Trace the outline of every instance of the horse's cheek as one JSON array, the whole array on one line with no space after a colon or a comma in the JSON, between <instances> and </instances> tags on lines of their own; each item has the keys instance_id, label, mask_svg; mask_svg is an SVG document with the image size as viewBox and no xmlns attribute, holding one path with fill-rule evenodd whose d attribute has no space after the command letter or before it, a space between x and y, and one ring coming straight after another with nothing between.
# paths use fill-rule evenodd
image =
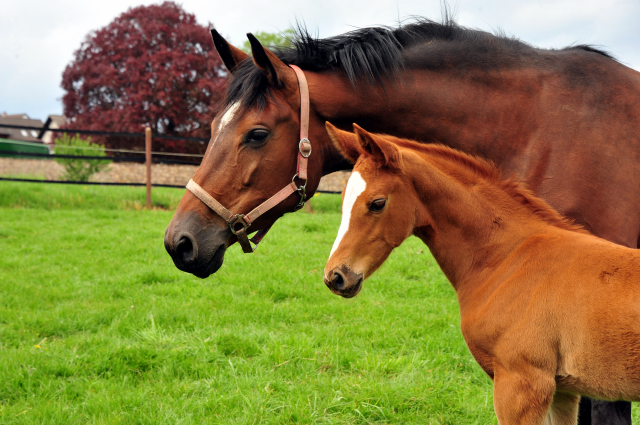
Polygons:
<instances>
[{"instance_id":1,"label":"horse's cheek","mask_svg":"<svg viewBox=\"0 0 640 425\"><path fill-rule=\"evenodd\" d=\"M269 179L261 179L258 172L261 164L261 161L252 159L253 160L249 160L241 162L242 166L240 170L242 185L245 187L252 187L258 181L264 181ZM264 160L262 163L266 162L269 160Z\"/></svg>"}]
</instances>

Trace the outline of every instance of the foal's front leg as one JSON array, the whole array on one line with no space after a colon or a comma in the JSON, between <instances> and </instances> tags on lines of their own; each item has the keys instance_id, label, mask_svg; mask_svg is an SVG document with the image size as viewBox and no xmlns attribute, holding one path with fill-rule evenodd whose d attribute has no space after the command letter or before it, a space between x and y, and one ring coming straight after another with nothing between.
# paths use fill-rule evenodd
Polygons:
<instances>
[{"instance_id":1,"label":"foal's front leg","mask_svg":"<svg viewBox=\"0 0 640 425\"><path fill-rule=\"evenodd\" d=\"M494 370L494 408L500 425L543 425L554 396L555 388L555 382L554 377L540 370L528 365L514 370L510 370L498 364Z\"/></svg>"},{"instance_id":2,"label":"foal's front leg","mask_svg":"<svg viewBox=\"0 0 640 425\"><path fill-rule=\"evenodd\" d=\"M577 423L578 409L580 397L576 395L555 392L553 399L547 418L545 425L574 425Z\"/></svg>"}]
</instances>

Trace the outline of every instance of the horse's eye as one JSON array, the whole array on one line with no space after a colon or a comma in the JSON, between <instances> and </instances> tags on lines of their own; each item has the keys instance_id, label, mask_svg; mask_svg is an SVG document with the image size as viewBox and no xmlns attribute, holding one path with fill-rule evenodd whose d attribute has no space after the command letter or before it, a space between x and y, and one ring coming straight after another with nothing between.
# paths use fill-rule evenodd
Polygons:
<instances>
[{"instance_id":1,"label":"horse's eye","mask_svg":"<svg viewBox=\"0 0 640 425\"><path fill-rule=\"evenodd\" d=\"M266 130L262 129L253 129L255 130L251 130L246 136L245 139L245 143L252 144L260 144L264 142L268 137L270 133Z\"/></svg>"},{"instance_id":2,"label":"horse's eye","mask_svg":"<svg viewBox=\"0 0 640 425\"><path fill-rule=\"evenodd\" d=\"M386 203L386 199L376 199L371 203L369 207L369 211L374 212L378 212L382 210L385 207Z\"/></svg>"}]
</instances>

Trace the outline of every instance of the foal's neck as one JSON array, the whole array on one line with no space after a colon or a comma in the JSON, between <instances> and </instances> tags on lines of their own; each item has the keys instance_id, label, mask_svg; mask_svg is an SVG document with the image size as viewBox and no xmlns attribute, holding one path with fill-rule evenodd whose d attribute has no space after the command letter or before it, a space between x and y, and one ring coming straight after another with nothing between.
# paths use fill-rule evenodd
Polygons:
<instances>
[{"instance_id":1,"label":"foal's neck","mask_svg":"<svg viewBox=\"0 0 640 425\"><path fill-rule=\"evenodd\" d=\"M407 174L412 178L418 203L422 206L414 233L426 243L445 274L456 289L478 273L498 267L515 249L532 236L550 232L558 232L560 228L534 213L531 207L520 201L502 187L470 170L463 165L438 158L435 160L422 152L403 156Z\"/></svg>"}]
</instances>

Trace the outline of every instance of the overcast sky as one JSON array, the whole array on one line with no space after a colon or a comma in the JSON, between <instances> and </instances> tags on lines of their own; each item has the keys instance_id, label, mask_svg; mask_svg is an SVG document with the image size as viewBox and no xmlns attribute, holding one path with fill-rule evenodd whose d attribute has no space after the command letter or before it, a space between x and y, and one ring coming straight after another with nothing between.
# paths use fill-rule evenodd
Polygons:
<instances>
[{"instance_id":1,"label":"overcast sky","mask_svg":"<svg viewBox=\"0 0 640 425\"><path fill-rule=\"evenodd\" d=\"M38 0L4 1L0 1L0 112L26 113L33 118L45 119L48 115L62 113L60 81L62 73L87 34L108 24L117 16L133 6L160 2L116 0L101 1L73 0ZM610 52L625 65L640 71L640 0L549 0L539 1L489 0L450 0L449 4L460 25L493 32L499 30L539 47L562 47L572 44L593 44ZM275 32L283 30L300 20L321 37L327 37L365 26L394 25L400 20L417 15L440 20L441 0L239 0L233 1L185 0L179 2L187 12L195 14L199 24L211 24L234 45L241 45L245 39L245 33L261 31Z\"/></svg>"}]
</instances>

